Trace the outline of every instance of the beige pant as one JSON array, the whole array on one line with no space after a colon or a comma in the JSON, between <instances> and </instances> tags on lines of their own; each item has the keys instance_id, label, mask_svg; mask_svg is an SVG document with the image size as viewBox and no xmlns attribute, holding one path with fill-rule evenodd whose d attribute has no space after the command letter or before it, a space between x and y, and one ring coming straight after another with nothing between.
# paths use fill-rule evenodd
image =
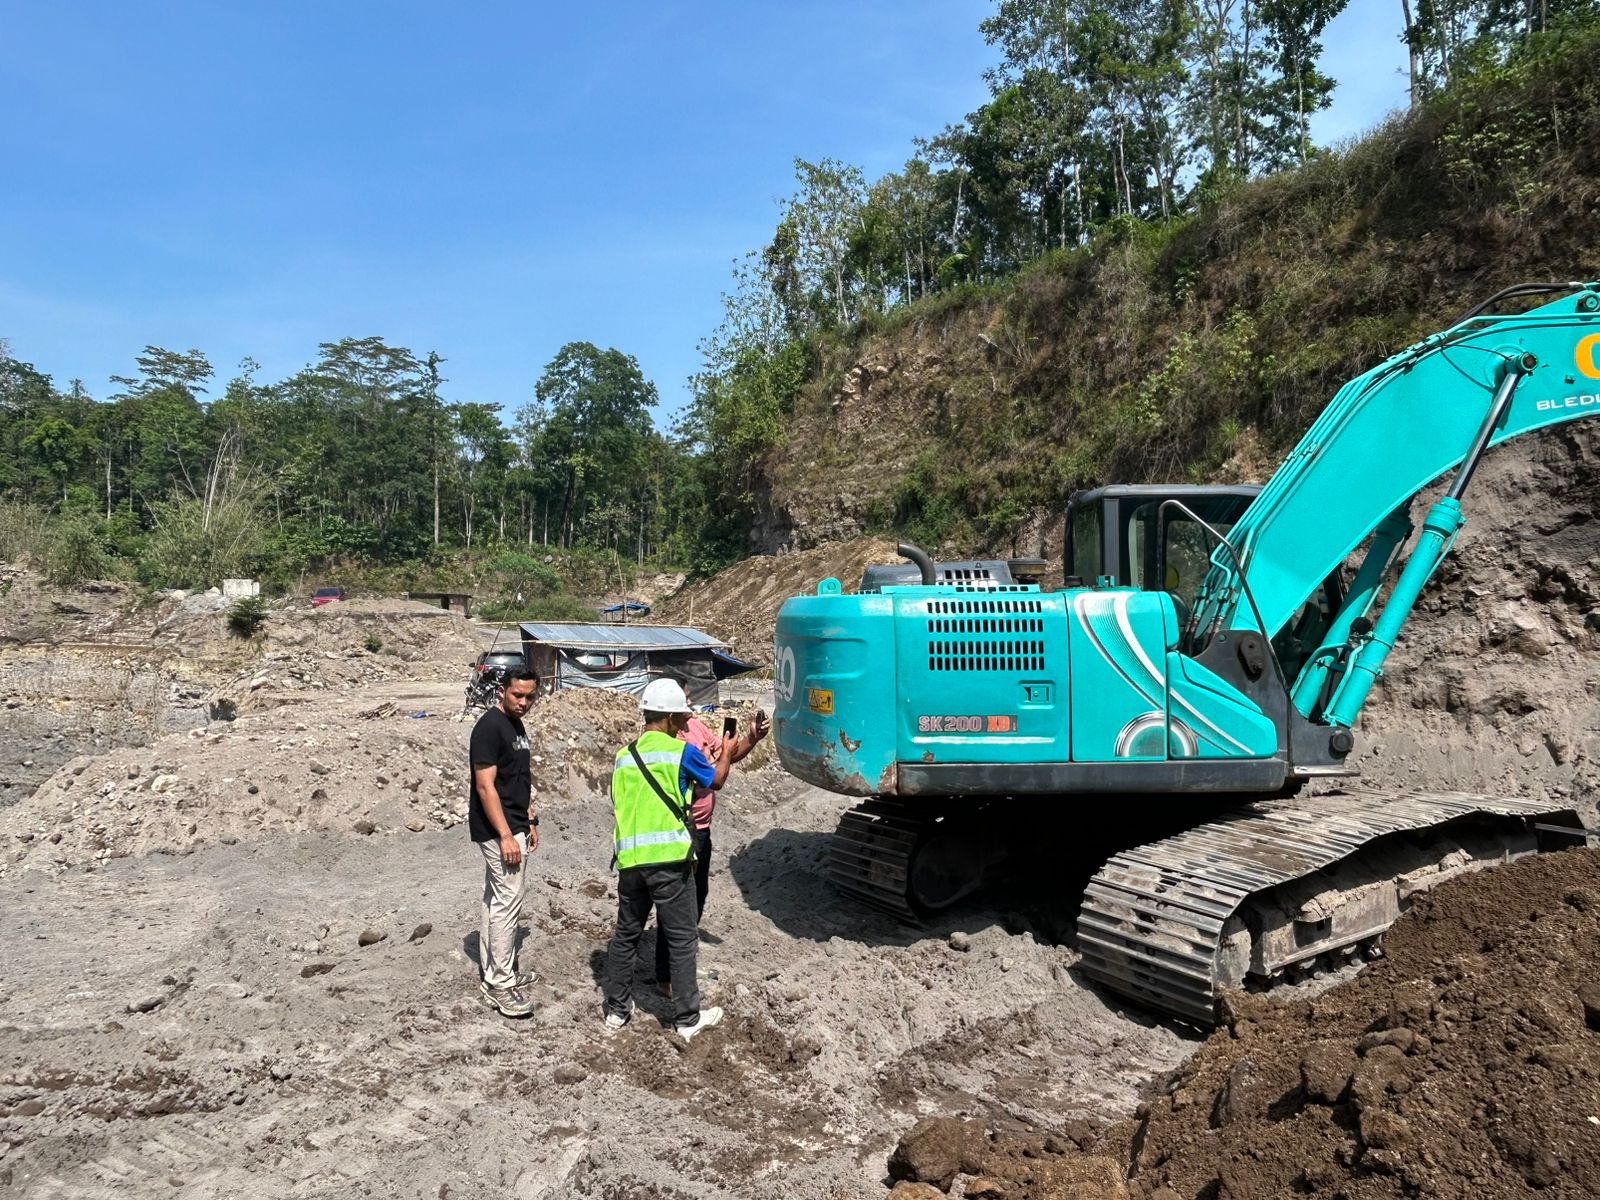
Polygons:
<instances>
[{"instance_id":1,"label":"beige pant","mask_svg":"<svg viewBox=\"0 0 1600 1200\"><path fill-rule=\"evenodd\" d=\"M484 981L492 988L502 989L514 986L516 974L516 942L528 871L527 836L519 832L515 837L524 854L521 866L513 868L504 864L498 837L477 843L484 857L485 871L480 930L480 963Z\"/></svg>"}]
</instances>

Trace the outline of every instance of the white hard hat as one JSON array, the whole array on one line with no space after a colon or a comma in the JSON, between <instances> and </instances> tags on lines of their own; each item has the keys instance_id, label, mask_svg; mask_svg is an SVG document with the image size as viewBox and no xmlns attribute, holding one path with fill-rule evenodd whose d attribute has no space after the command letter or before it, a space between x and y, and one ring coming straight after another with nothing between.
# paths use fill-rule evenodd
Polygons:
<instances>
[{"instance_id":1,"label":"white hard hat","mask_svg":"<svg viewBox=\"0 0 1600 1200\"><path fill-rule=\"evenodd\" d=\"M642 711L660 713L688 713L692 710L682 686L675 680L668 678L657 678L649 683L644 690L640 706Z\"/></svg>"}]
</instances>

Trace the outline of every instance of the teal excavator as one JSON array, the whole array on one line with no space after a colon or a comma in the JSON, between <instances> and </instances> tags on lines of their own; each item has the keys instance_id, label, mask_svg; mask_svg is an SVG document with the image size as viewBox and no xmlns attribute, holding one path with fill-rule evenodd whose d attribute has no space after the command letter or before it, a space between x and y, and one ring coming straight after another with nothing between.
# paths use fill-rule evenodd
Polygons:
<instances>
[{"instance_id":1,"label":"teal excavator","mask_svg":"<svg viewBox=\"0 0 1600 1200\"><path fill-rule=\"evenodd\" d=\"M914 546L899 547L906 563L870 568L854 595L830 579L782 606L775 640L775 742L786 769L816 786L866 799L843 816L832 843L830 875L850 895L914 921L955 902L1000 870L1027 812L1066 815L1065 830L1113 827L1112 851L1086 885L1076 921L1083 971L1112 990L1185 1020L1211 1023L1224 989L1268 986L1379 952L1379 939L1417 893L1456 873L1588 839L1574 809L1516 797L1373 789L1351 782L1356 721L1415 603L1463 526L1463 499L1486 450L1523 433L1600 414L1600 284L1523 284L1497 293L1451 327L1401 352L1342 387L1264 488L1111 486L1070 498L1062 589L1024 581L1037 562L936 563ZM1423 493L1443 479L1443 493L1424 504Z\"/></svg>"}]
</instances>

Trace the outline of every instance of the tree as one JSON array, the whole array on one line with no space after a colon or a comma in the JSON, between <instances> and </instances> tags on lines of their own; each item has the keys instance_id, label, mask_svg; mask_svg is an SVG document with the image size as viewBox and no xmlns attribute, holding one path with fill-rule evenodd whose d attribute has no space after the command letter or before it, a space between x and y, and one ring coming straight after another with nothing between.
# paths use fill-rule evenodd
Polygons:
<instances>
[{"instance_id":1,"label":"tree","mask_svg":"<svg viewBox=\"0 0 1600 1200\"><path fill-rule=\"evenodd\" d=\"M77 429L66 421L54 416L48 416L36 423L23 440L23 446L43 474L53 481L55 489L65 496L68 481L82 454L83 443Z\"/></svg>"},{"instance_id":2,"label":"tree","mask_svg":"<svg viewBox=\"0 0 1600 1200\"><path fill-rule=\"evenodd\" d=\"M827 157L815 164L796 157L795 168L799 191L788 200L780 230L793 242L793 265L800 284L813 299L816 316L843 326L859 315L854 278L849 274L851 242L860 225L867 198L865 182L860 169Z\"/></svg>"},{"instance_id":3,"label":"tree","mask_svg":"<svg viewBox=\"0 0 1600 1200\"><path fill-rule=\"evenodd\" d=\"M537 423L538 431L530 451L532 469L553 476L559 488L558 538L564 546L573 545L577 525L584 507L601 507L625 492L638 469L651 428L650 410L658 401L656 385L645 379L635 358L613 348L601 350L588 341L564 344L545 369L535 388L536 407L524 411L524 423Z\"/></svg>"},{"instance_id":4,"label":"tree","mask_svg":"<svg viewBox=\"0 0 1600 1200\"><path fill-rule=\"evenodd\" d=\"M1334 81L1316 68L1322 49L1320 38L1328 23L1345 8L1349 0L1260 0L1260 17L1266 29L1266 42L1278 74L1276 90L1281 110L1279 144L1292 144L1294 160L1303 163L1310 153L1308 115L1331 104Z\"/></svg>"},{"instance_id":5,"label":"tree","mask_svg":"<svg viewBox=\"0 0 1600 1200\"><path fill-rule=\"evenodd\" d=\"M485 477L498 467L503 471L510 439L498 416L501 406L493 404L465 403L456 407L456 430L458 450L458 464L466 545L470 550L474 536L474 517L483 489Z\"/></svg>"}]
</instances>

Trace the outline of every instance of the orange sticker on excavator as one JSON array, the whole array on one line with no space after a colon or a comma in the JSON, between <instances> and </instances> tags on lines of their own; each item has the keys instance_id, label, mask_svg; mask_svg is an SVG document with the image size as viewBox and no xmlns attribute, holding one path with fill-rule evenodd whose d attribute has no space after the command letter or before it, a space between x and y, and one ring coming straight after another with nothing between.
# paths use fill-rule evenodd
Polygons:
<instances>
[{"instance_id":1,"label":"orange sticker on excavator","mask_svg":"<svg viewBox=\"0 0 1600 1200\"><path fill-rule=\"evenodd\" d=\"M1586 335L1578 342L1575 353L1576 367L1581 374L1590 379L1600 379L1600 364L1597 364L1596 352L1600 345L1600 333Z\"/></svg>"}]
</instances>

